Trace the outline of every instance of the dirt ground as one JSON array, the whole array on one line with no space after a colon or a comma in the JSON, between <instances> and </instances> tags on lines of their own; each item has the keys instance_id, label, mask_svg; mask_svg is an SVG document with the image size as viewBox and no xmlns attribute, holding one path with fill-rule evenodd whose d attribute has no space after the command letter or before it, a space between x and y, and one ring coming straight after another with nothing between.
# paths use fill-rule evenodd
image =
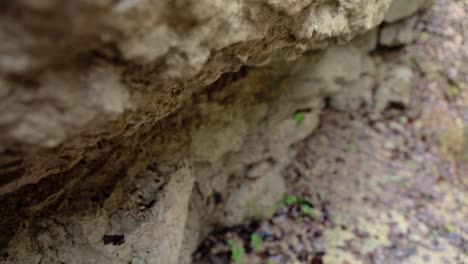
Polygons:
<instances>
[{"instance_id":1,"label":"dirt ground","mask_svg":"<svg viewBox=\"0 0 468 264\"><path fill-rule=\"evenodd\" d=\"M295 146L298 150L297 159L285 171L289 192L273 218L215 232L204 241L194 255L194 263L278 263L339 263L415 263L435 263L468 264L468 54L468 1L436 0L433 6L420 17L417 27L417 41L403 48L387 50L380 49L373 55L377 60L394 61L410 66L416 74L410 106L406 107L395 105L379 115L370 107L355 113L342 113L329 108L322 113L320 126L309 138Z\"/></svg>"}]
</instances>

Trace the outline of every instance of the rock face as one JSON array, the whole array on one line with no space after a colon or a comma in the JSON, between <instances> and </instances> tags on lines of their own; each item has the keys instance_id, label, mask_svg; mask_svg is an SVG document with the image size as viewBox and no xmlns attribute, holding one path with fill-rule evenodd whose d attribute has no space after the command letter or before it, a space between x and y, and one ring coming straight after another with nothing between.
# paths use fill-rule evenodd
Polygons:
<instances>
[{"instance_id":1,"label":"rock face","mask_svg":"<svg viewBox=\"0 0 468 264\"><path fill-rule=\"evenodd\" d=\"M431 3L431 0L415 0L411 1L401 0L394 0L391 5L385 16L384 22L392 23L405 18L412 15L421 9L422 9L427 6Z\"/></svg>"},{"instance_id":2,"label":"rock face","mask_svg":"<svg viewBox=\"0 0 468 264\"><path fill-rule=\"evenodd\" d=\"M414 38L414 31L417 19L414 15L416 12L426 8L432 4L432 0L416 0L412 1L400 0L394 0L385 16L384 21L385 23L380 31L379 44L388 47L396 47L411 43Z\"/></svg>"},{"instance_id":3,"label":"rock face","mask_svg":"<svg viewBox=\"0 0 468 264\"><path fill-rule=\"evenodd\" d=\"M410 17L396 23L390 24L383 27L381 31L380 36L379 43L384 46L391 47L400 46L411 43L414 38L414 28L416 23L417 17Z\"/></svg>"},{"instance_id":4,"label":"rock face","mask_svg":"<svg viewBox=\"0 0 468 264\"><path fill-rule=\"evenodd\" d=\"M327 97L338 110L351 111L371 102L378 72L367 53L376 47L378 35L374 29L345 46L338 46L371 29L381 22L390 5L390 0L315 1L307 0L296 1L160 0L40 1L20 0L0 3L0 38L9 40L0 44L0 204L0 249L5 263L187 263L199 240L215 227L236 224L247 219L266 217L272 212L285 191L281 172L293 154L288 146L308 136L316 127ZM397 67L392 71L405 86L411 77L406 70ZM393 100L400 100L403 92L390 89Z\"/></svg>"}]
</instances>

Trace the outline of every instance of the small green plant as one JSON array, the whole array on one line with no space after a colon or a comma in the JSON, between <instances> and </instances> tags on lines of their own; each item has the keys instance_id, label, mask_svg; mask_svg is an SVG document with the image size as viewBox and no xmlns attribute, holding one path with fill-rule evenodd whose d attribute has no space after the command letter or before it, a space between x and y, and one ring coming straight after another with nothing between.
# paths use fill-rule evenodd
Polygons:
<instances>
[{"instance_id":1,"label":"small green plant","mask_svg":"<svg viewBox=\"0 0 468 264\"><path fill-rule=\"evenodd\" d=\"M461 92L460 88L455 85L451 85L453 86L450 86L447 92L450 97L454 98L459 96Z\"/></svg>"},{"instance_id":2,"label":"small green plant","mask_svg":"<svg viewBox=\"0 0 468 264\"><path fill-rule=\"evenodd\" d=\"M260 247L262 243L263 242L261 237L258 234L254 233L251 235L250 244L251 246L254 251L255 252L256 252L260 251Z\"/></svg>"},{"instance_id":3,"label":"small green plant","mask_svg":"<svg viewBox=\"0 0 468 264\"><path fill-rule=\"evenodd\" d=\"M267 261L267 264L276 264L276 262L270 259L270 260Z\"/></svg>"},{"instance_id":4,"label":"small green plant","mask_svg":"<svg viewBox=\"0 0 468 264\"><path fill-rule=\"evenodd\" d=\"M303 197L302 197L299 202L302 203L306 203L312 205L313 203L313 201L311 197L307 196Z\"/></svg>"},{"instance_id":5,"label":"small green plant","mask_svg":"<svg viewBox=\"0 0 468 264\"><path fill-rule=\"evenodd\" d=\"M300 208L301 212L308 216L312 216L312 215L314 211L313 208L308 204L304 203L300 205Z\"/></svg>"},{"instance_id":6,"label":"small green plant","mask_svg":"<svg viewBox=\"0 0 468 264\"><path fill-rule=\"evenodd\" d=\"M295 113L293 117L293 118L297 125L301 125L304 122L305 118L304 114L299 112L297 113Z\"/></svg>"},{"instance_id":7,"label":"small green plant","mask_svg":"<svg viewBox=\"0 0 468 264\"><path fill-rule=\"evenodd\" d=\"M300 209L302 213L308 216L317 221L318 220L320 219L320 212L312 208L309 204L304 203L300 205Z\"/></svg>"},{"instance_id":8,"label":"small green plant","mask_svg":"<svg viewBox=\"0 0 468 264\"><path fill-rule=\"evenodd\" d=\"M453 227L449 225L445 225L447 226L444 226L445 231L448 233L453 233L454 231L453 232Z\"/></svg>"},{"instance_id":9,"label":"small green plant","mask_svg":"<svg viewBox=\"0 0 468 264\"><path fill-rule=\"evenodd\" d=\"M298 203L299 201L299 199L295 196L289 195L283 198L283 204L287 206Z\"/></svg>"},{"instance_id":10,"label":"small green plant","mask_svg":"<svg viewBox=\"0 0 468 264\"><path fill-rule=\"evenodd\" d=\"M227 243L231 250L231 259L234 263L238 264L242 264L243 262L244 257L245 253L245 249L241 246L240 246L233 240L228 240Z\"/></svg>"},{"instance_id":11,"label":"small green plant","mask_svg":"<svg viewBox=\"0 0 468 264\"><path fill-rule=\"evenodd\" d=\"M295 196L289 195L283 198L283 204L287 206L292 205L296 205L300 208L298 209L304 214L296 219L300 221L304 220L303 216L307 216L311 217L315 220L318 220L320 217L320 212L319 212L312 207L313 202L311 198L309 197L305 197L299 198ZM325 197L321 195L321 200L325 199Z\"/></svg>"}]
</instances>

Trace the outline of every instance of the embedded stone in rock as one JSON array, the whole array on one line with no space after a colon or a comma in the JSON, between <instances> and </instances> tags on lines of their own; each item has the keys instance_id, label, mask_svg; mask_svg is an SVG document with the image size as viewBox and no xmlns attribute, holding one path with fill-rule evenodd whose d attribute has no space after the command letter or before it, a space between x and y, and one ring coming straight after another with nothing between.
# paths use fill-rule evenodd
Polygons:
<instances>
[{"instance_id":1,"label":"embedded stone in rock","mask_svg":"<svg viewBox=\"0 0 468 264\"><path fill-rule=\"evenodd\" d=\"M347 87L341 92L335 95L331 99L331 106L338 110L349 112L356 111L362 106L370 105L372 98L372 89L376 82L374 78L370 76L365 76L360 79L347 84Z\"/></svg>"},{"instance_id":2,"label":"embedded stone in rock","mask_svg":"<svg viewBox=\"0 0 468 264\"><path fill-rule=\"evenodd\" d=\"M409 102L411 95L411 87L413 78L413 74L412 69L408 67L403 65L393 64L383 64L379 69L379 77L378 81L379 85L376 92L375 99L375 107L377 111L381 111L392 104L392 103L401 105L406 106Z\"/></svg>"},{"instance_id":3,"label":"embedded stone in rock","mask_svg":"<svg viewBox=\"0 0 468 264\"><path fill-rule=\"evenodd\" d=\"M285 185L284 180L281 174L281 168L277 167L273 170L270 170L267 175L252 182L247 182L239 189L232 194L226 205L226 213L228 216L225 220L224 224L229 226L238 224L248 219L262 219L271 216L276 209L278 203L284 195L285 191Z\"/></svg>"},{"instance_id":4,"label":"embedded stone in rock","mask_svg":"<svg viewBox=\"0 0 468 264\"><path fill-rule=\"evenodd\" d=\"M382 26L382 28L380 32L379 43L384 46L391 47L400 46L411 43L414 38L414 28L418 17L410 17L394 23Z\"/></svg>"},{"instance_id":5,"label":"embedded stone in rock","mask_svg":"<svg viewBox=\"0 0 468 264\"><path fill-rule=\"evenodd\" d=\"M352 81L359 78L362 70L361 66L362 56L362 51L351 45L340 47L335 46L330 48L311 57L307 57L301 58L292 70L292 75L288 80L289 85L293 86L291 97L297 100L303 100L312 96L319 96L328 95L339 92L342 88L343 83Z\"/></svg>"},{"instance_id":6,"label":"embedded stone in rock","mask_svg":"<svg viewBox=\"0 0 468 264\"><path fill-rule=\"evenodd\" d=\"M193 133L192 147L194 160L199 161L203 161L214 162L221 158L223 154L227 153L229 151L235 151L240 149L248 131L248 128L246 123L242 117L237 117L230 114L220 115L225 120L216 120L210 119ZM229 111L233 109L226 109L222 107L218 107L219 110L225 111ZM241 112L243 109L237 109L233 111ZM234 115L241 115L241 113L233 112ZM216 107L214 107L212 111L216 112Z\"/></svg>"},{"instance_id":7,"label":"embedded stone in rock","mask_svg":"<svg viewBox=\"0 0 468 264\"><path fill-rule=\"evenodd\" d=\"M426 7L430 4L431 0L393 0L391 5L388 11L385 16L384 21L387 22L391 23L409 16Z\"/></svg>"},{"instance_id":8,"label":"embedded stone in rock","mask_svg":"<svg viewBox=\"0 0 468 264\"><path fill-rule=\"evenodd\" d=\"M375 28L361 35L359 35L354 39L351 41L351 45L357 48L363 52L365 53L370 52L376 49L378 42L378 30L379 29Z\"/></svg>"}]
</instances>

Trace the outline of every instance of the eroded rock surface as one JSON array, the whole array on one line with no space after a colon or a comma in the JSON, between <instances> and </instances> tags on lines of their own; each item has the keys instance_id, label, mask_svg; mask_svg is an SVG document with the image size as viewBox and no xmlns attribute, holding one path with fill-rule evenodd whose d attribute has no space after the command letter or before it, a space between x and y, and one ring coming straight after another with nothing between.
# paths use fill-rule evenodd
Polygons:
<instances>
[{"instance_id":1,"label":"eroded rock surface","mask_svg":"<svg viewBox=\"0 0 468 264\"><path fill-rule=\"evenodd\" d=\"M378 36L376 29L364 34L345 47L336 46L370 30L382 21L391 0L315 1L190 1L106 1L21 1L0 3L0 38L10 40L0 44L0 204L0 244L3 260L9 263L188 263L198 241L216 226L233 225L250 218L260 218L269 215L284 191L281 171L294 153L290 146L309 135L318 125L318 116L328 97L333 106L346 112L370 102L378 75L367 53L375 48ZM404 73L402 79L407 83L410 74ZM307 55L292 63L307 50ZM317 51L329 46L335 46L325 51Z\"/></svg>"},{"instance_id":2,"label":"eroded rock surface","mask_svg":"<svg viewBox=\"0 0 468 264\"><path fill-rule=\"evenodd\" d=\"M414 28L416 24L417 17L410 17L396 23L390 24L382 28L380 35L379 43L384 46L391 47L396 47L411 43L414 39Z\"/></svg>"}]
</instances>

